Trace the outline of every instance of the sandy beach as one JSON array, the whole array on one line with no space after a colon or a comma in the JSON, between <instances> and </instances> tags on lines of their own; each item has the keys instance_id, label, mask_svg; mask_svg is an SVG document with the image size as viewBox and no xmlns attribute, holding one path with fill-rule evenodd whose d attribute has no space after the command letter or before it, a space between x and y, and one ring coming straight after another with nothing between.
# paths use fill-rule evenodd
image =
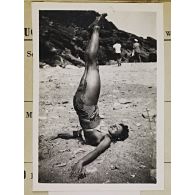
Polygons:
<instances>
[{"instance_id":1,"label":"sandy beach","mask_svg":"<svg viewBox=\"0 0 195 195\"><path fill-rule=\"evenodd\" d=\"M94 161L85 167L86 176L79 179L70 177L71 168L79 159L94 149L94 146L85 145L81 140L75 139L70 140L60 139L50 140L50 137L66 131L80 130L79 120L73 107L73 97L80 81L84 68L79 68L68 64L66 68L46 66L40 69L40 75L39 129L39 182L44 183L152 183L156 181L150 178L150 170L155 168L155 164L156 128L155 118L156 114L156 97L157 93L156 80L156 72L157 70L156 63L124 63L119 67L116 65L110 65L100 66L101 88L99 103L100 116L102 117L105 123L109 125L122 122L129 126L129 136L125 141L121 141L111 144L110 148L108 149Z\"/></svg>"}]
</instances>

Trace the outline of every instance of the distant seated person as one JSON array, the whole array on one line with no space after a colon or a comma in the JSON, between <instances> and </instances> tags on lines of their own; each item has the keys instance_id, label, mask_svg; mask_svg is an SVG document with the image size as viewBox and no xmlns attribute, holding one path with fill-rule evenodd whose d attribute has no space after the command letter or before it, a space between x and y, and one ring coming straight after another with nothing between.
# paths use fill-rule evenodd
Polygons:
<instances>
[{"instance_id":1,"label":"distant seated person","mask_svg":"<svg viewBox=\"0 0 195 195\"><path fill-rule=\"evenodd\" d=\"M140 44L137 39L134 39L133 48L132 56L134 57L134 62L141 62L141 58L140 55L141 53Z\"/></svg>"},{"instance_id":2,"label":"distant seated person","mask_svg":"<svg viewBox=\"0 0 195 195\"><path fill-rule=\"evenodd\" d=\"M113 46L115 54L114 55L115 59L117 62L118 66L121 66L121 46L120 41L116 41L116 42Z\"/></svg>"}]
</instances>

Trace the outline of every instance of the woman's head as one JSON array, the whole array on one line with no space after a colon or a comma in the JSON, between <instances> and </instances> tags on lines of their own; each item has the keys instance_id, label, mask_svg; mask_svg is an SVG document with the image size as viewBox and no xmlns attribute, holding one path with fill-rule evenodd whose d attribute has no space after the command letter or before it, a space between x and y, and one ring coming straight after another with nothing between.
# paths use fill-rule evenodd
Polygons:
<instances>
[{"instance_id":1,"label":"woman's head","mask_svg":"<svg viewBox=\"0 0 195 195\"><path fill-rule=\"evenodd\" d=\"M110 126L109 131L108 129L110 136L111 134L112 139L116 141L121 141L125 140L128 136L129 131L128 126L121 123L119 124L115 124Z\"/></svg>"}]
</instances>

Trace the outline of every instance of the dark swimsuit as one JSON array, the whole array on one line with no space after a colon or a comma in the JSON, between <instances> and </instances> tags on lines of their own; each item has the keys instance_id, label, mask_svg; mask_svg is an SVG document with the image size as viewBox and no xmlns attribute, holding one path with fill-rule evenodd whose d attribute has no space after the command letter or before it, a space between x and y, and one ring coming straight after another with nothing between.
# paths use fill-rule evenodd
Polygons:
<instances>
[{"instance_id":1,"label":"dark swimsuit","mask_svg":"<svg viewBox=\"0 0 195 195\"><path fill-rule=\"evenodd\" d=\"M79 118L80 124L83 129L92 129L97 127L100 123L100 119L98 106L96 105L87 105L86 103L84 93L85 95L86 84L80 84L77 90L73 99L73 104Z\"/></svg>"}]
</instances>

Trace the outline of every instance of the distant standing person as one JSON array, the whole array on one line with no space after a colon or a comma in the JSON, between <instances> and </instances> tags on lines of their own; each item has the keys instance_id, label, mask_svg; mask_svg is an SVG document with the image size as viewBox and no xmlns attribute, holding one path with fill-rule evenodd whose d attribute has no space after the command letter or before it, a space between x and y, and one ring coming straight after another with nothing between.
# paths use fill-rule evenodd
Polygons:
<instances>
[{"instance_id":1,"label":"distant standing person","mask_svg":"<svg viewBox=\"0 0 195 195\"><path fill-rule=\"evenodd\" d=\"M113 47L115 51L115 60L117 60L118 67L119 66L121 66L121 44L118 42L116 42L113 46Z\"/></svg>"},{"instance_id":2,"label":"distant standing person","mask_svg":"<svg viewBox=\"0 0 195 195\"><path fill-rule=\"evenodd\" d=\"M140 52L141 54L140 44L137 39L134 39L133 48L133 50L132 54L134 57L134 62L141 62Z\"/></svg>"}]
</instances>

